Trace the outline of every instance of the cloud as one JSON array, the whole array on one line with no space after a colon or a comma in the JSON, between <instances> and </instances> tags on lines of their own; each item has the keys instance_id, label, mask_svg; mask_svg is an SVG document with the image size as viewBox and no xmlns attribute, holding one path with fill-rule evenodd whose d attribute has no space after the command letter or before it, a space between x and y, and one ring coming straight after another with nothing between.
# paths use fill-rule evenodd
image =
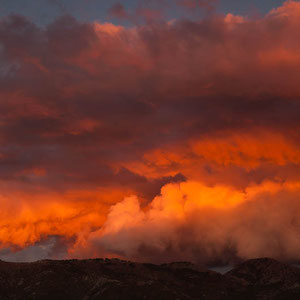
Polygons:
<instances>
[{"instance_id":1,"label":"cloud","mask_svg":"<svg viewBox=\"0 0 300 300\"><path fill-rule=\"evenodd\" d=\"M204 265L227 264L234 263L240 260L266 256L288 261L299 261L300 240L298 238L300 230L300 225L297 220L300 212L299 197L299 183L292 183L278 184L266 181L263 185L249 187L243 192L231 189L224 186L207 187L197 182L186 182L186 183L166 185L162 190L161 196L157 196L149 205L146 210L140 208L138 199L134 195L111 207L106 221L102 229L91 234L89 240L89 248L103 254L109 253L117 256L134 260L161 262L181 260L187 259Z\"/></svg>"},{"instance_id":2,"label":"cloud","mask_svg":"<svg viewBox=\"0 0 300 300\"><path fill-rule=\"evenodd\" d=\"M108 12L109 16L116 18L122 21L127 21L133 24L140 24L147 23L145 24L155 23L158 21L162 21L163 12L163 1L158 1L160 5L159 4L159 9L152 8L147 5L147 1L144 2L146 3L141 2L141 3L135 10L131 11L127 11L124 6L119 2L115 3L109 10Z\"/></svg>"},{"instance_id":3,"label":"cloud","mask_svg":"<svg viewBox=\"0 0 300 300\"><path fill-rule=\"evenodd\" d=\"M7 261L20 262L30 262L38 260L53 258L54 259L62 259L66 257L67 251L68 241L64 240L60 237L53 236L48 238L45 240L40 241L33 245L27 247L23 249L15 249L15 251L11 251L9 248L0 250L0 256L1 260Z\"/></svg>"},{"instance_id":4,"label":"cloud","mask_svg":"<svg viewBox=\"0 0 300 300\"><path fill-rule=\"evenodd\" d=\"M119 3L115 3L109 10L109 14L114 17L116 17L120 19L127 19L129 17L127 12L126 11L125 7L120 3L118 2Z\"/></svg>"},{"instance_id":5,"label":"cloud","mask_svg":"<svg viewBox=\"0 0 300 300\"><path fill-rule=\"evenodd\" d=\"M216 6L218 3L218 1L216 0L177 0L178 5L179 5L191 11L196 10L199 8L203 9L207 12L210 13L214 11L215 11Z\"/></svg>"},{"instance_id":6,"label":"cloud","mask_svg":"<svg viewBox=\"0 0 300 300\"><path fill-rule=\"evenodd\" d=\"M0 18L0 75L0 161L1 213L0 240L3 248L30 247L53 236L59 236L64 241L71 240L67 251L83 255L121 255L135 258L164 259L169 248L171 258L196 259L194 253L203 251L204 263L266 254L287 259L296 259L298 225L279 233L279 226L271 230L267 239L262 229L260 235L247 227L260 221L259 211L264 210L264 219L272 221L276 211L287 201L287 219L277 218L278 225L286 229L297 212L297 192L279 192L274 196L264 182L269 181L281 186L288 182L299 182L299 135L300 91L298 81L300 65L298 34L300 27L300 4L296 1L289 1L264 16L254 18L232 15L209 14L196 20L180 19L170 22L156 12L142 6L135 12L124 12L120 4L113 7L110 12L121 18L129 13L134 25L126 27L102 22L83 23L68 15L63 16L46 26L41 28L19 14ZM178 187L192 187L191 182L197 182L196 193L201 200L201 191L210 191L215 202L225 190L230 192L224 203L231 203L233 195L245 195L251 186L263 186L265 190L260 198L253 197L252 205L245 201L224 211L211 203L209 213L195 207L195 212L179 211L185 222L172 215L170 220L161 215L170 213L166 207L156 218L155 231L150 228L150 212L158 212L151 206L164 196L158 196L170 186L174 189L174 199L168 194L167 199L176 206L184 198ZM135 212L142 218L132 229L121 228L118 234L104 234L104 228L111 228L112 212L118 207L120 218L125 218L121 211L127 204ZM278 236L282 250L274 246L274 254L267 251ZM92 232L97 232L96 240L97 248L90 243ZM215 228L210 237L204 237L199 241L208 228ZM234 246L229 243L229 231L237 235L233 237ZM246 241L238 237L239 231L245 230ZM154 249L144 241L144 236L153 241ZM284 236L290 237L287 248L283 246ZM124 199L132 199L123 205L117 206ZM161 242L160 237L166 241L168 235L175 240ZM130 252L125 246L132 240ZM238 218L243 214L249 210L245 219ZM264 242L254 242L256 236ZM197 1L197 5L210 2ZM139 236L143 243L135 241Z\"/></svg>"}]
</instances>

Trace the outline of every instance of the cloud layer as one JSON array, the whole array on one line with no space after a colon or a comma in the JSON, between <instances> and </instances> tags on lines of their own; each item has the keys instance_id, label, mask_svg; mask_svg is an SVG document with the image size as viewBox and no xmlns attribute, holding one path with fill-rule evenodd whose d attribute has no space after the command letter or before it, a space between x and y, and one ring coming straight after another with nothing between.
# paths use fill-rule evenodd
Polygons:
<instances>
[{"instance_id":1,"label":"cloud layer","mask_svg":"<svg viewBox=\"0 0 300 300\"><path fill-rule=\"evenodd\" d=\"M235 263L242 259L267 256L291 262L297 262L300 258L299 253L300 241L299 237L300 229L299 215L300 211L299 198L300 184L277 184L269 182L263 185L249 187L243 193L223 186L206 187L196 182L166 185L162 190L162 194L154 199L146 210L141 210L137 197L129 197L112 207L104 226L98 231L92 233L83 248L91 250L90 255L100 252L108 255L112 253L133 260L161 262L187 260L211 266Z\"/></svg>"},{"instance_id":2,"label":"cloud layer","mask_svg":"<svg viewBox=\"0 0 300 300\"><path fill-rule=\"evenodd\" d=\"M146 20L142 25L123 27L108 23L81 23L67 14L43 29L18 14L0 19L0 111L0 202L0 243L2 248L15 251L43 243L65 250L67 256L117 256L139 260L163 261L169 259L191 260L211 264L259 256L268 256L289 260L299 260L299 230L300 135L300 90L299 86L300 62L298 33L300 29L300 2L288 1L261 17L248 17L216 14L208 1L182 1L181 5L188 8L192 5L205 6L210 12L199 20L184 19L167 21L151 12L136 12ZM115 5L110 12L122 18L129 17L121 5ZM53 257L60 252L47 250Z\"/></svg>"}]
</instances>

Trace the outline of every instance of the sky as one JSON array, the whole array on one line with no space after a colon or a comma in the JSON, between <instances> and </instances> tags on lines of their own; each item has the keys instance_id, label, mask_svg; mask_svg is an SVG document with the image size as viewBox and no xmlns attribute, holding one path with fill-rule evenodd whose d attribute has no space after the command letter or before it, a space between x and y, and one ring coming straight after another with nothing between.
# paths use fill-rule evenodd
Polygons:
<instances>
[{"instance_id":1,"label":"sky","mask_svg":"<svg viewBox=\"0 0 300 300\"><path fill-rule=\"evenodd\" d=\"M298 38L300 27L300 1L239 1L179 0L171 3L153 0L133 2L86 1L58 2L6 1L1 1L0 39L0 259L11 261L32 261L46 258L55 259L112 257L143 262L189 261L210 267L223 267L250 258L269 257L292 263L300 263L300 87L300 42Z\"/></svg>"},{"instance_id":2,"label":"sky","mask_svg":"<svg viewBox=\"0 0 300 300\"><path fill-rule=\"evenodd\" d=\"M0 0L0 15L5 16L11 14L22 14L34 22L41 25L47 24L63 14L70 14L74 16L79 20L84 21L111 21L118 22L118 20L112 18L108 13L111 7L117 3L122 4L127 10L134 10L139 6L154 7L165 12L168 18L172 19L177 17L186 16L186 12L179 9L175 6L176 1L171 0L148 0L144 1L136 0L128 0L116 2L115 0L43 0L38 1L32 0L16 0L12 1L8 0ZM262 1L258 0L248 0L244 1L236 0L222 0L218 1L213 1L216 8L219 12L239 14L246 15L255 13L264 14L274 7L281 5L284 1L282 0L266 0ZM168 6L162 7L161 2L167 2ZM203 2L212 2L208 0ZM193 2L189 0L185 2Z\"/></svg>"}]
</instances>

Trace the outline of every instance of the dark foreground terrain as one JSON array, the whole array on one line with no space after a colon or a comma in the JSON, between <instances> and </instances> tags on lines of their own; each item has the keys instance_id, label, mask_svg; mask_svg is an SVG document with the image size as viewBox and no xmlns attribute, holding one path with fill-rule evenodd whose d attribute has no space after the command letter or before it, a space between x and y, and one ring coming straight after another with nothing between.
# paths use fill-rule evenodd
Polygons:
<instances>
[{"instance_id":1,"label":"dark foreground terrain","mask_svg":"<svg viewBox=\"0 0 300 300\"><path fill-rule=\"evenodd\" d=\"M300 299L300 269L280 263L271 259L264 258L246 261L224 275L200 268L188 263L177 263L158 265L133 263L114 259L102 259L57 261L45 260L33 263L11 263L0 261L0 299L113 299L210 299L214 300L221 299Z\"/></svg>"}]
</instances>

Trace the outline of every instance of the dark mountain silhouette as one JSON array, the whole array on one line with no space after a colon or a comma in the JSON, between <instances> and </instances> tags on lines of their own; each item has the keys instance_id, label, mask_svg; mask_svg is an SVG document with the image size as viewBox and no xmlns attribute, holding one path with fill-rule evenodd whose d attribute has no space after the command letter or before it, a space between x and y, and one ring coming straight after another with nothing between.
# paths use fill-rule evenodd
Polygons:
<instances>
[{"instance_id":1,"label":"dark mountain silhouette","mask_svg":"<svg viewBox=\"0 0 300 300\"><path fill-rule=\"evenodd\" d=\"M259 259L255 259L249 260L241 264L230 271L224 276L231 282L235 282L236 287L235 292L243 294L244 299L280 299L285 300L300 299L300 269L286 264L281 263L275 260L267 258L263 258Z\"/></svg>"},{"instance_id":2,"label":"dark mountain silhouette","mask_svg":"<svg viewBox=\"0 0 300 300\"><path fill-rule=\"evenodd\" d=\"M190 263L182 262L158 265L136 263L114 259L66 260L59 261L51 260L44 260L32 263L12 263L0 261L0 299L122 299L209 299L213 300L226 299L300 299L300 269L266 258L246 261L224 275L204 269Z\"/></svg>"}]
</instances>

